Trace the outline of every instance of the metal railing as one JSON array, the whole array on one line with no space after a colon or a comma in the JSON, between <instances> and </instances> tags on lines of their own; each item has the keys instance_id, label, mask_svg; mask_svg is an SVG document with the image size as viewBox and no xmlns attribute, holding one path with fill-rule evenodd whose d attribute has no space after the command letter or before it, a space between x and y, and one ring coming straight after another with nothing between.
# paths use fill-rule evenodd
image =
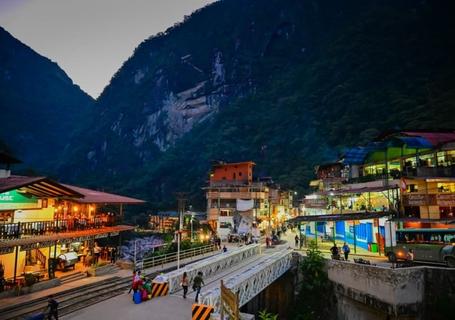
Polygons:
<instances>
[{"instance_id":1,"label":"metal railing","mask_svg":"<svg viewBox=\"0 0 455 320\"><path fill-rule=\"evenodd\" d=\"M23 236L32 236L54 234L56 233L92 229L115 225L115 221L110 221L108 222L98 218L94 218L90 219L66 219L46 221L21 222L13 223L0 223L0 240L19 239Z\"/></svg>"},{"instance_id":2,"label":"metal railing","mask_svg":"<svg viewBox=\"0 0 455 320\"><path fill-rule=\"evenodd\" d=\"M162 255L154 256L136 261L135 264L137 269L145 269L154 267L160 265L164 266L164 264L171 262L177 261L177 251L172 253L164 254ZM208 253L219 250L216 245L207 245L199 247L180 251L180 260L202 255Z\"/></svg>"}]
</instances>

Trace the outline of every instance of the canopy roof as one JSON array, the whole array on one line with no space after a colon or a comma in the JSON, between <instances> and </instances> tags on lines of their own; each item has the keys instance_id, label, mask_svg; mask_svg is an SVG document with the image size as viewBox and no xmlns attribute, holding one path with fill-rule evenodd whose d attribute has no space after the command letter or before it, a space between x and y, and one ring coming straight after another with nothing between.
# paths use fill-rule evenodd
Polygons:
<instances>
[{"instance_id":1,"label":"canopy roof","mask_svg":"<svg viewBox=\"0 0 455 320\"><path fill-rule=\"evenodd\" d=\"M371 162L397 159L419 153L423 153L432 149L435 149L447 143L455 141L455 132L434 132L402 131L382 136L364 146L359 146L346 150L342 158L345 164L362 164L366 162Z\"/></svg>"},{"instance_id":2,"label":"canopy roof","mask_svg":"<svg viewBox=\"0 0 455 320\"><path fill-rule=\"evenodd\" d=\"M330 191L323 191L316 193L320 195L331 196L336 196L348 194L358 194L372 192L380 192L384 191L398 188L398 186L394 185L388 185L390 186L369 187L356 188L348 189L341 189Z\"/></svg>"},{"instance_id":3,"label":"canopy roof","mask_svg":"<svg viewBox=\"0 0 455 320\"><path fill-rule=\"evenodd\" d=\"M17 190L22 193L38 197L38 198L55 197L62 197L79 198L84 196L82 194L63 185L49 179L45 177L35 177L19 176L13 175L7 178L0 178L0 193L2 193L13 190Z\"/></svg>"},{"instance_id":4,"label":"canopy roof","mask_svg":"<svg viewBox=\"0 0 455 320\"><path fill-rule=\"evenodd\" d=\"M119 226L104 227L96 229L82 230L71 232L64 232L48 235L37 236L25 238L17 239L2 241L0 243L0 248L4 248L18 246L23 246L31 244L53 241L56 241L68 239L75 239L80 237L100 235L104 234L108 235L111 233L133 230L134 228L133 226L121 225L117 225Z\"/></svg>"},{"instance_id":5,"label":"canopy roof","mask_svg":"<svg viewBox=\"0 0 455 320\"><path fill-rule=\"evenodd\" d=\"M145 203L145 201L133 198L118 195L79 187L74 186L65 184L62 185L67 188L76 192L82 195L82 198L71 200L79 203L102 204L141 204Z\"/></svg>"},{"instance_id":6,"label":"canopy roof","mask_svg":"<svg viewBox=\"0 0 455 320\"><path fill-rule=\"evenodd\" d=\"M316 222L335 221L339 221L362 220L379 218L391 215L391 212L357 212L355 213L337 214L317 215L299 216L287 221L291 223L308 222Z\"/></svg>"}]
</instances>

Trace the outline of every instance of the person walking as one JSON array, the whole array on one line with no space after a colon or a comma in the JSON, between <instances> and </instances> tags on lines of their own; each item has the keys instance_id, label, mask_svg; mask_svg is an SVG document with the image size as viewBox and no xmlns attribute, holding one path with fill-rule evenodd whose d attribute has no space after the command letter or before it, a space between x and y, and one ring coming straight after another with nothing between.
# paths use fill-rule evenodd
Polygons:
<instances>
[{"instance_id":1,"label":"person walking","mask_svg":"<svg viewBox=\"0 0 455 320\"><path fill-rule=\"evenodd\" d=\"M342 248L343 254L344 252L345 261L348 261L348 257L350 252L350 249L347 243L345 241L344 244Z\"/></svg>"},{"instance_id":2,"label":"person walking","mask_svg":"<svg viewBox=\"0 0 455 320\"><path fill-rule=\"evenodd\" d=\"M48 304L46 308L46 312L48 309L48 315L47 319L50 320L53 318L56 320L58 320L58 305L59 303L54 299L53 295L49 295L51 296L48 296Z\"/></svg>"},{"instance_id":3,"label":"person walking","mask_svg":"<svg viewBox=\"0 0 455 320\"><path fill-rule=\"evenodd\" d=\"M227 252L227 249L225 245L224 245L222 250L224 254L225 253Z\"/></svg>"},{"instance_id":4,"label":"person walking","mask_svg":"<svg viewBox=\"0 0 455 320\"><path fill-rule=\"evenodd\" d=\"M187 291L188 293L189 280L186 272L184 272L182 277L181 284L181 285L183 289L183 298L186 299Z\"/></svg>"},{"instance_id":5,"label":"person walking","mask_svg":"<svg viewBox=\"0 0 455 320\"><path fill-rule=\"evenodd\" d=\"M116 261L117 255L117 248L115 247L113 247L111 251L111 262L113 265Z\"/></svg>"},{"instance_id":6,"label":"person walking","mask_svg":"<svg viewBox=\"0 0 455 320\"><path fill-rule=\"evenodd\" d=\"M298 248L299 244L299 237L297 234L294 239L295 239L295 247Z\"/></svg>"},{"instance_id":7,"label":"person walking","mask_svg":"<svg viewBox=\"0 0 455 320\"><path fill-rule=\"evenodd\" d=\"M196 277L194 278L193 283L193 290L197 292L196 293L195 302L198 303L198 299L201 289L202 285L206 285L205 284L202 277L203 276L202 272L198 272Z\"/></svg>"}]
</instances>

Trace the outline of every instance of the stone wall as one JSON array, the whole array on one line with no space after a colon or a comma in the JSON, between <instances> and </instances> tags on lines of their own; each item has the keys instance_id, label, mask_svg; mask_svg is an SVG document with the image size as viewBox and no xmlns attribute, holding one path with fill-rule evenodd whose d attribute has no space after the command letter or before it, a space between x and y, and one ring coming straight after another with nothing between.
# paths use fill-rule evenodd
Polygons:
<instances>
[{"instance_id":1,"label":"stone wall","mask_svg":"<svg viewBox=\"0 0 455 320\"><path fill-rule=\"evenodd\" d=\"M444 319L446 314L452 314L455 303L455 269L420 266L422 267L402 268L396 269L331 260L327 262L328 277L334 284L334 290L337 297L337 303L338 319Z\"/></svg>"}]
</instances>

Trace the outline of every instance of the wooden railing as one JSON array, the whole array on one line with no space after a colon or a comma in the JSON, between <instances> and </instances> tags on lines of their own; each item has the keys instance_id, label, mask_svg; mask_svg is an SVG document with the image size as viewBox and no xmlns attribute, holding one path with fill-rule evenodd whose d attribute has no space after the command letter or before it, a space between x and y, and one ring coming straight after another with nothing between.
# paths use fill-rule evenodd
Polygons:
<instances>
[{"instance_id":1,"label":"wooden railing","mask_svg":"<svg viewBox=\"0 0 455 320\"><path fill-rule=\"evenodd\" d=\"M106 226L112 226L116 222L107 222L97 218L90 219L68 219L45 221L22 222L14 223L0 223L0 240L14 239L18 239L24 236L32 236L52 234L61 232L65 232L105 227Z\"/></svg>"}]
</instances>

